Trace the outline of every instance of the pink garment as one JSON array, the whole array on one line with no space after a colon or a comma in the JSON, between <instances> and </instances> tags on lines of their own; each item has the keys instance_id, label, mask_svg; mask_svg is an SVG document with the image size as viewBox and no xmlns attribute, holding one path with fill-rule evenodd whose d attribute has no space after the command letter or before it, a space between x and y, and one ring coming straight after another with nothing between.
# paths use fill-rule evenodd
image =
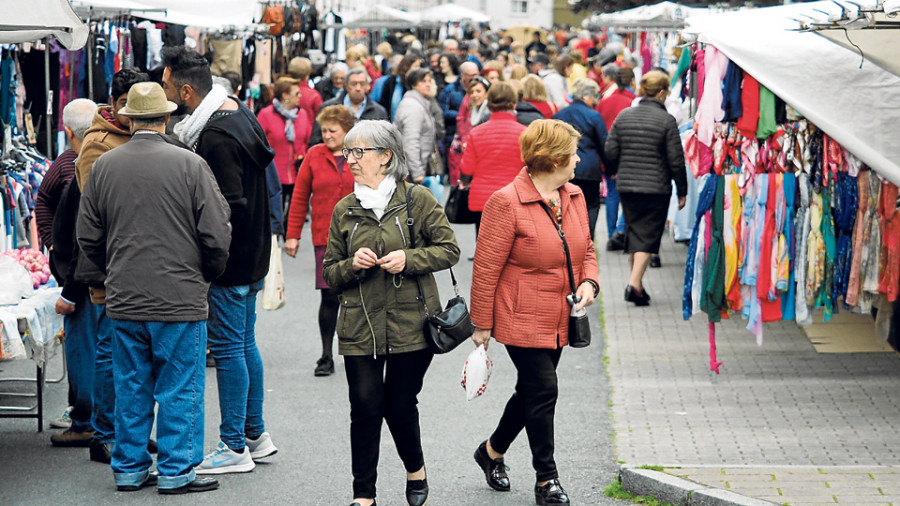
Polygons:
<instances>
[{"instance_id":1,"label":"pink garment","mask_svg":"<svg viewBox=\"0 0 900 506\"><path fill-rule=\"evenodd\" d=\"M640 34L641 46L641 50L640 50L643 63L642 66L642 74L645 74L651 70L653 66L652 63L652 53L649 40L647 32L643 32Z\"/></svg>"},{"instance_id":2,"label":"pink garment","mask_svg":"<svg viewBox=\"0 0 900 506\"><path fill-rule=\"evenodd\" d=\"M297 109L298 115L294 122L295 138L293 142L288 141L285 132L285 119L275 111L273 106L269 105L261 110L258 116L259 123L265 133L270 145L275 152L274 160L281 184L286 185L293 185L297 179L298 169L297 162L305 156L312 129L309 125L308 117L304 109Z\"/></svg>"},{"instance_id":3,"label":"pink garment","mask_svg":"<svg viewBox=\"0 0 900 506\"><path fill-rule=\"evenodd\" d=\"M704 80L704 93L699 102L696 117L698 128L697 134L700 142L707 146L711 146L716 122L721 122L724 118L724 111L722 107L722 83L729 62L728 58L714 47L708 45L705 55L705 64L706 74Z\"/></svg>"},{"instance_id":4,"label":"pink garment","mask_svg":"<svg viewBox=\"0 0 900 506\"><path fill-rule=\"evenodd\" d=\"M705 55L706 51L705 49L698 49L695 53L694 58L697 76L697 101L702 100L704 92L704 84L706 73Z\"/></svg>"}]
</instances>

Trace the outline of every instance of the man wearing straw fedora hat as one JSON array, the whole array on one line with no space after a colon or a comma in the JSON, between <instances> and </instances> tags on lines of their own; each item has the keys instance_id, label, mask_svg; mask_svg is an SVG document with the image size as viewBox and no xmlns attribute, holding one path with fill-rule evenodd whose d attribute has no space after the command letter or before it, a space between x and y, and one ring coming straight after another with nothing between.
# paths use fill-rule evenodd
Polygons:
<instances>
[{"instance_id":1,"label":"man wearing straw fedora hat","mask_svg":"<svg viewBox=\"0 0 900 506\"><path fill-rule=\"evenodd\" d=\"M177 105L168 101L160 84L148 82L133 85L128 94L127 103L117 114L131 119L132 140L102 155L94 165L83 192L77 226L78 242L88 259L106 272L107 312L115 326L113 361L115 390L120 401L115 412L116 440L111 463L118 491L133 491L155 483L161 495L212 490L219 486L215 479L196 476L193 468L203 460L206 327L209 283L225 269L231 237L230 210L205 160L164 136L166 123ZM158 404L157 425L158 453L156 474L148 472L152 461L147 446L153 424L154 404Z\"/></svg>"}]
</instances>

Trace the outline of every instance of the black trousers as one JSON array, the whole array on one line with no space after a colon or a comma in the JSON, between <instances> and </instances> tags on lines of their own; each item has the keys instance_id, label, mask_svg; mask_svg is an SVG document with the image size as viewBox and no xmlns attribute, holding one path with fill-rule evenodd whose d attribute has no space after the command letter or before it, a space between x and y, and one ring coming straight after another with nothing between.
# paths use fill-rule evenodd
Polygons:
<instances>
[{"instance_id":1,"label":"black trousers","mask_svg":"<svg viewBox=\"0 0 900 506\"><path fill-rule=\"evenodd\" d=\"M386 421L399 455L407 472L416 472L424 466L417 405L417 395L421 391L425 374L433 358L433 352L426 350L382 356L344 356L351 408L351 448L354 498L375 498L382 423Z\"/></svg>"},{"instance_id":2,"label":"black trousers","mask_svg":"<svg viewBox=\"0 0 900 506\"><path fill-rule=\"evenodd\" d=\"M499 453L505 453L521 431L525 429L531 450L533 464L538 482L559 478L554 458L554 424L555 408L558 396L558 384L556 371L563 349L548 349L524 348L506 345L506 349L518 373L515 391L508 401L499 423L490 439L492 448Z\"/></svg>"},{"instance_id":3,"label":"black trousers","mask_svg":"<svg viewBox=\"0 0 900 506\"><path fill-rule=\"evenodd\" d=\"M581 188L585 197L586 205L588 211L590 235L592 240L594 237L594 232L598 218L601 201L600 181L590 181L577 178L569 181Z\"/></svg>"}]
</instances>

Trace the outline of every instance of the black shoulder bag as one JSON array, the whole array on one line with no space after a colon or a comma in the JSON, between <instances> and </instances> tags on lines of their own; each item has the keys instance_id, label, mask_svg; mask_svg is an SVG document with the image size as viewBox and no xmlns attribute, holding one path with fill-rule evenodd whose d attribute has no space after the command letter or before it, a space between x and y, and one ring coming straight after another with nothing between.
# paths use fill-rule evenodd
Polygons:
<instances>
[{"instance_id":1,"label":"black shoulder bag","mask_svg":"<svg viewBox=\"0 0 900 506\"><path fill-rule=\"evenodd\" d=\"M572 262L570 253L564 232L552 215L550 209L541 201L541 205L556 228L561 239L566 257L570 285L572 293L566 298L572 308L569 319L568 332L568 345L574 348L581 348L589 346L591 342L591 333L589 320L587 315L587 311L583 308L579 311L574 310L578 300L576 293L576 287Z\"/></svg>"},{"instance_id":2,"label":"black shoulder bag","mask_svg":"<svg viewBox=\"0 0 900 506\"><path fill-rule=\"evenodd\" d=\"M429 313L420 277L416 276L419 295L425 310L426 319L424 327L425 338L430 350L436 354L443 354L451 351L464 341L471 337L475 330L475 327L471 320L465 299L459 294L457 281L451 267L449 269L453 285L455 296L447 301L446 307L442 312L433 315ZM410 238L410 248L416 248L415 242L414 219L411 213L411 193L414 185L411 185L407 193L407 222Z\"/></svg>"}]
</instances>

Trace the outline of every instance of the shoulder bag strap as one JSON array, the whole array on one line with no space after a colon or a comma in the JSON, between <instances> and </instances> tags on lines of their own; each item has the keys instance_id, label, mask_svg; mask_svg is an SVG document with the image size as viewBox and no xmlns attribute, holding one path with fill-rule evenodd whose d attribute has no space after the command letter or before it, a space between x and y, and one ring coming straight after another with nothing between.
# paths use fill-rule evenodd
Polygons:
<instances>
[{"instance_id":1,"label":"shoulder bag strap","mask_svg":"<svg viewBox=\"0 0 900 506\"><path fill-rule=\"evenodd\" d=\"M409 241L411 250L416 247L414 226L415 220L411 212L411 195L413 188L418 185L406 183L410 185L407 191L407 197L406 201L407 205L407 223L410 239ZM415 276L419 292L419 295L425 309L426 317L430 314L425 300L424 291L421 284L420 276ZM459 296L458 286L457 281L451 267L449 268L454 290L456 296Z\"/></svg>"},{"instance_id":2,"label":"shoulder bag strap","mask_svg":"<svg viewBox=\"0 0 900 506\"><path fill-rule=\"evenodd\" d=\"M540 202L541 206L553 223L562 241L564 251L566 256L569 279L572 293L576 293L576 287L574 277L574 273L570 253L564 232L553 217L550 210L544 202Z\"/></svg>"}]
</instances>

